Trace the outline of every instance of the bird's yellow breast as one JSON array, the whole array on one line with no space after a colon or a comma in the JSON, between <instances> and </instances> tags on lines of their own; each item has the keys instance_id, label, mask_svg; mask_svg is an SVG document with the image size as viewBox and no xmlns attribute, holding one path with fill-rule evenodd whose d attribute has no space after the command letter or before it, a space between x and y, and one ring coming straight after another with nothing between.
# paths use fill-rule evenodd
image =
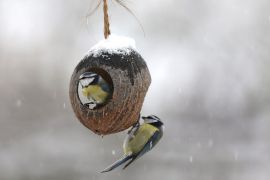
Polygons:
<instances>
[{"instance_id":1,"label":"bird's yellow breast","mask_svg":"<svg viewBox=\"0 0 270 180\"><path fill-rule=\"evenodd\" d=\"M104 103L104 102L107 98L109 94L107 92L103 91L103 89L98 85L91 85L87 87L82 89L82 91L83 95L89 98L91 98L98 102L99 103Z\"/></svg>"},{"instance_id":2,"label":"bird's yellow breast","mask_svg":"<svg viewBox=\"0 0 270 180\"><path fill-rule=\"evenodd\" d=\"M124 144L123 149L125 154L134 153L138 153L144 146L156 131L159 129L149 124L142 124L134 135L134 137L132 138L126 139L126 141Z\"/></svg>"}]
</instances>

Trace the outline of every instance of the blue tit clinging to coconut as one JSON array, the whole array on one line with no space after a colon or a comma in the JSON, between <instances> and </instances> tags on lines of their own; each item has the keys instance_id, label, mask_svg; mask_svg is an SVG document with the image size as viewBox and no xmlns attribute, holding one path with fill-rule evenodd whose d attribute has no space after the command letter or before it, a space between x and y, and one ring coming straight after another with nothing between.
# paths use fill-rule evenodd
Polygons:
<instances>
[{"instance_id":1,"label":"blue tit clinging to coconut","mask_svg":"<svg viewBox=\"0 0 270 180\"><path fill-rule=\"evenodd\" d=\"M82 93L89 101L90 102L86 104L93 104L97 106L105 103L111 95L112 94L112 90L108 82L106 82L102 76L97 74L93 72L84 72L79 78L79 83L81 84L82 88Z\"/></svg>"},{"instance_id":2,"label":"blue tit clinging to coconut","mask_svg":"<svg viewBox=\"0 0 270 180\"><path fill-rule=\"evenodd\" d=\"M144 121L142 124L136 124L128 133L124 141L123 148L124 153L123 157L102 171L102 173L111 171L112 170L125 163L126 163L124 167L122 168L124 169L137 159L142 156L153 148L159 141L162 138L163 134L163 129L164 125L162 121L156 116L152 115L146 117L142 117Z\"/></svg>"}]
</instances>

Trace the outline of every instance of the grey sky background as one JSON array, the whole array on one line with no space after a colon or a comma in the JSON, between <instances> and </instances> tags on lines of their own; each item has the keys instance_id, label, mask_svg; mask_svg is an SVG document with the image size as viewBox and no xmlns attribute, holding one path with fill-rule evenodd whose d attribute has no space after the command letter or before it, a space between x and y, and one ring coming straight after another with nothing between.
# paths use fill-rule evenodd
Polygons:
<instances>
[{"instance_id":1,"label":"grey sky background","mask_svg":"<svg viewBox=\"0 0 270 180\"><path fill-rule=\"evenodd\" d=\"M165 135L156 148L140 159L124 171L120 169L108 174L98 173L122 155L122 142L125 136L125 132L101 138L88 130L76 119L69 104L68 89L70 77L75 67L90 48L103 38L102 11L100 9L86 20L86 16L98 1L82 0L78 1L66 0L0 0L0 179L23 180L62 180L145 179L228 180L268 180L270 175L270 96L269 92L270 88L270 0L200 0L168 0L128 1L127 5L132 9L144 27L145 36L134 18L126 11L114 2L110 2L109 11L111 22L111 29L114 34L129 36L136 40L137 48L148 64L152 77L152 83L146 97L142 112L144 115L157 114L166 124Z\"/></svg>"}]
</instances>

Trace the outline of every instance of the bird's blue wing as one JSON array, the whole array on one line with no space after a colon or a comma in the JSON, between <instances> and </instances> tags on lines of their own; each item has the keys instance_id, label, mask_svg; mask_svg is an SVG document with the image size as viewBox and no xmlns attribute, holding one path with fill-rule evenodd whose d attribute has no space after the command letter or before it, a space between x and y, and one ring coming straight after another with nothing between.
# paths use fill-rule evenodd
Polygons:
<instances>
[{"instance_id":1,"label":"bird's blue wing","mask_svg":"<svg viewBox=\"0 0 270 180\"><path fill-rule=\"evenodd\" d=\"M111 92L111 88L109 84L110 83L108 83L103 79L102 78L99 82L99 84L103 91L107 92L109 94L113 92Z\"/></svg>"},{"instance_id":2,"label":"bird's blue wing","mask_svg":"<svg viewBox=\"0 0 270 180\"><path fill-rule=\"evenodd\" d=\"M125 156L114 163L102 171L101 173L109 172L110 171L121 165L129 160L133 158L133 155L127 155L129 156Z\"/></svg>"},{"instance_id":3,"label":"bird's blue wing","mask_svg":"<svg viewBox=\"0 0 270 180\"><path fill-rule=\"evenodd\" d=\"M101 84L101 88L104 89L102 90L108 93L111 93L111 89L109 85L105 84Z\"/></svg>"},{"instance_id":4,"label":"bird's blue wing","mask_svg":"<svg viewBox=\"0 0 270 180\"><path fill-rule=\"evenodd\" d=\"M126 164L123 168L124 169L128 167L131 163L143 155L147 152L151 150L157 143L161 137L161 135L160 131L156 131L151 137L148 142L144 145L143 149L132 157L131 161Z\"/></svg>"}]
</instances>

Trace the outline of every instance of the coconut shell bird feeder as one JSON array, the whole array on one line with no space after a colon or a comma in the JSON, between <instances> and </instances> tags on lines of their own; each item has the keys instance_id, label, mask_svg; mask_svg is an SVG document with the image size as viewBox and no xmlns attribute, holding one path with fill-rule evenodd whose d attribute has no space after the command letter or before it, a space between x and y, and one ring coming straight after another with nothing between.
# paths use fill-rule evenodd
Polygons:
<instances>
[{"instance_id":1,"label":"coconut shell bird feeder","mask_svg":"<svg viewBox=\"0 0 270 180\"><path fill-rule=\"evenodd\" d=\"M151 77L146 63L140 54L135 50L135 41L130 38L120 37L114 35L110 35L107 0L103 0L104 20L104 33L105 39L95 45L79 63L76 67L71 77L69 94L72 107L77 117L82 124L98 135L106 135L119 132L127 129L137 123L144 100L146 94L151 82ZM105 102L97 106L90 107L91 103L87 103L87 99L81 93L82 89L80 81L80 77L86 72L91 72L100 76L109 85L110 93Z\"/></svg>"}]
</instances>

